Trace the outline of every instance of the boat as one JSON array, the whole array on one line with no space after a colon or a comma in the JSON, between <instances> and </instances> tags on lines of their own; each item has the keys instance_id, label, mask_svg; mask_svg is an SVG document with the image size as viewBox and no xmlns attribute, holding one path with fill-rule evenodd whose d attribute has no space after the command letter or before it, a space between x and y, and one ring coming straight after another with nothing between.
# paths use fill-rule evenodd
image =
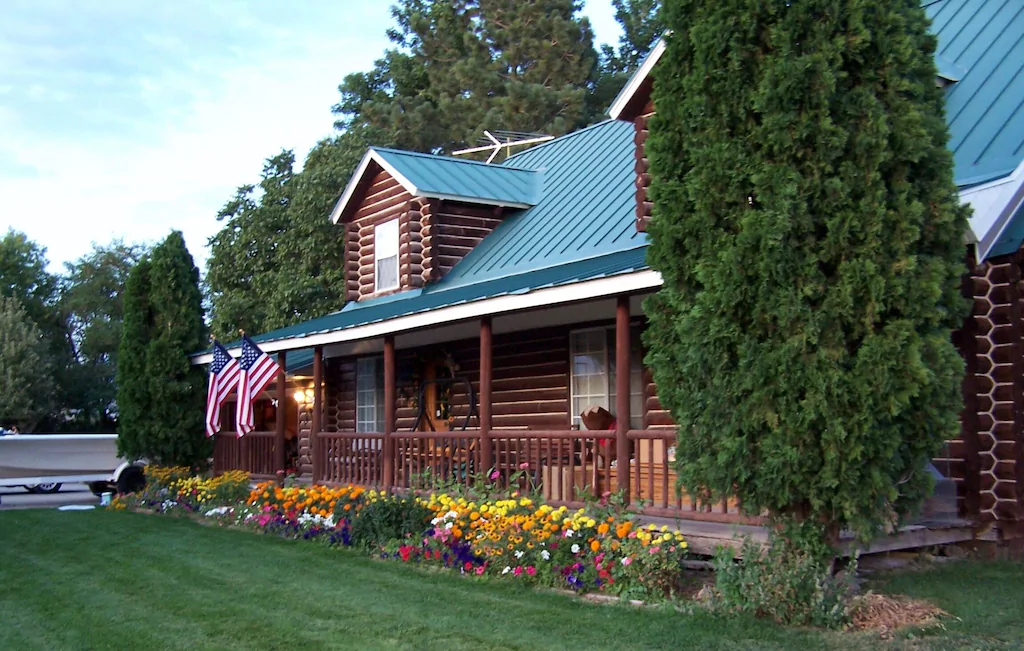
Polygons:
<instances>
[{"instance_id":1,"label":"boat","mask_svg":"<svg viewBox=\"0 0 1024 651\"><path fill-rule=\"evenodd\" d=\"M82 482L109 482L118 475L124 466L132 466L119 457L117 451L117 436L113 434L28 434L24 435L9 435L0 437L0 486L12 486Z\"/></svg>"}]
</instances>

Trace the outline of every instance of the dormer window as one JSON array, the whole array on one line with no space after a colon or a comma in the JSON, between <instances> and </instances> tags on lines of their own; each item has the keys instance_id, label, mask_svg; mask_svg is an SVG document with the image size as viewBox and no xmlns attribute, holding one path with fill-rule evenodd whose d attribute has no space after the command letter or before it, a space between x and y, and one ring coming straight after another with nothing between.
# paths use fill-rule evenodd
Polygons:
<instances>
[{"instance_id":1,"label":"dormer window","mask_svg":"<svg viewBox=\"0 0 1024 651\"><path fill-rule=\"evenodd\" d=\"M375 226L374 234L375 292L381 292L397 289L399 285L399 219L393 219Z\"/></svg>"}]
</instances>

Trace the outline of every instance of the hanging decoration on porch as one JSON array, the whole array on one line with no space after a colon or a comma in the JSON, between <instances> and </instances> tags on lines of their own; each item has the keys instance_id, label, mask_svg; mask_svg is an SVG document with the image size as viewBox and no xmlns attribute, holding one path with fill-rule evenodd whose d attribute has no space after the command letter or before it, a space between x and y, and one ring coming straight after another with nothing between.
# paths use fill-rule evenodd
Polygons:
<instances>
[{"instance_id":1,"label":"hanging decoration on porch","mask_svg":"<svg viewBox=\"0 0 1024 651\"><path fill-rule=\"evenodd\" d=\"M268 355L261 350L249 337L242 332L243 337L242 346L242 352L239 361L241 372L239 377L237 411L237 431L239 438L253 430L255 422L253 404L259 395L274 378L281 367Z\"/></svg>"}]
</instances>

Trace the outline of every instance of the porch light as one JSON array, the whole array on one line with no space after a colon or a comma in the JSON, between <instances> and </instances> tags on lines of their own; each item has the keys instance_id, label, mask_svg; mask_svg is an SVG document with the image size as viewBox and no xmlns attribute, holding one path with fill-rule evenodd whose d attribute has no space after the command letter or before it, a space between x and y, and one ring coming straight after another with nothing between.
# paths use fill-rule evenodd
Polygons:
<instances>
[{"instance_id":1,"label":"porch light","mask_svg":"<svg viewBox=\"0 0 1024 651\"><path fill-rule=\"evenodd\" d=\"M302 389L297 390L294 395L295 402L299 404L312 404L314 397L312 388L308 388L304 390Z\"/></svg>"}]
</instances>

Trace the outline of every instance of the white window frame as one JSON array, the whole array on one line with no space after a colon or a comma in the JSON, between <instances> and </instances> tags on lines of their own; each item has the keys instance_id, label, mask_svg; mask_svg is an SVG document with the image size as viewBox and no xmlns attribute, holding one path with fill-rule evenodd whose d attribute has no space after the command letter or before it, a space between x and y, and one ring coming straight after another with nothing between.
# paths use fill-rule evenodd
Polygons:
<instances>
[{"instance_id":1,"label":"white window frame","mask_svg":"<svg viewBox=\"0 0 1024 651\"><path fill-rule=\"evenodd\" d=\"M574 379L576 378L574 363L577 352L577 335L600 331L603 335L601 356L603 360L602 373L604 380L603 400L609 412L615 413L616 405L612 404L616 379L611 370L615 360L611 358L615 325L570 330L569 336L569 381L570 399L569 404L571 423L582 428L582 423L575 406L577 396ZM634 430L634 424L639 423L638 427L642 427L644 403L644 372L642 359L639 360L639 369L634 368L633 343L633 327L631 323L630 330L630 401L631 411L629 428ZM640 413L634 413L634 397L639 397ZM634 386L635 373L639 371L638 383ZM585 394L595 397L599 394Z\"/></svg>"},{"instance_id":2,"label":"white window frame","mask_svg":"<svg viewBox=\"0 0 1024 651\"><path fill-rule=\"evenodd\" d=\"M395 218L378 224L374 228L374 281L375 293L398 289L400 284L399 273L399 242L400 238L399 219ZM380 282L381 275L379 271L381 263L387 263L388 259L394 257L394 283L383 287Z\"/></svg>"},{"instance_id":3,"label":"white window frame","mask_svg":"<svg viewBox=\"0 0 1024 651\"><path fill-rule=\"evenodd\" d=\"M355 429L357 433L383 433L384 421L383 381L382 373L384 360L379 356L356 358L356 396ZM372 420L365 418L368 409L373 415Z\"/></svg>"}]
</instances>

